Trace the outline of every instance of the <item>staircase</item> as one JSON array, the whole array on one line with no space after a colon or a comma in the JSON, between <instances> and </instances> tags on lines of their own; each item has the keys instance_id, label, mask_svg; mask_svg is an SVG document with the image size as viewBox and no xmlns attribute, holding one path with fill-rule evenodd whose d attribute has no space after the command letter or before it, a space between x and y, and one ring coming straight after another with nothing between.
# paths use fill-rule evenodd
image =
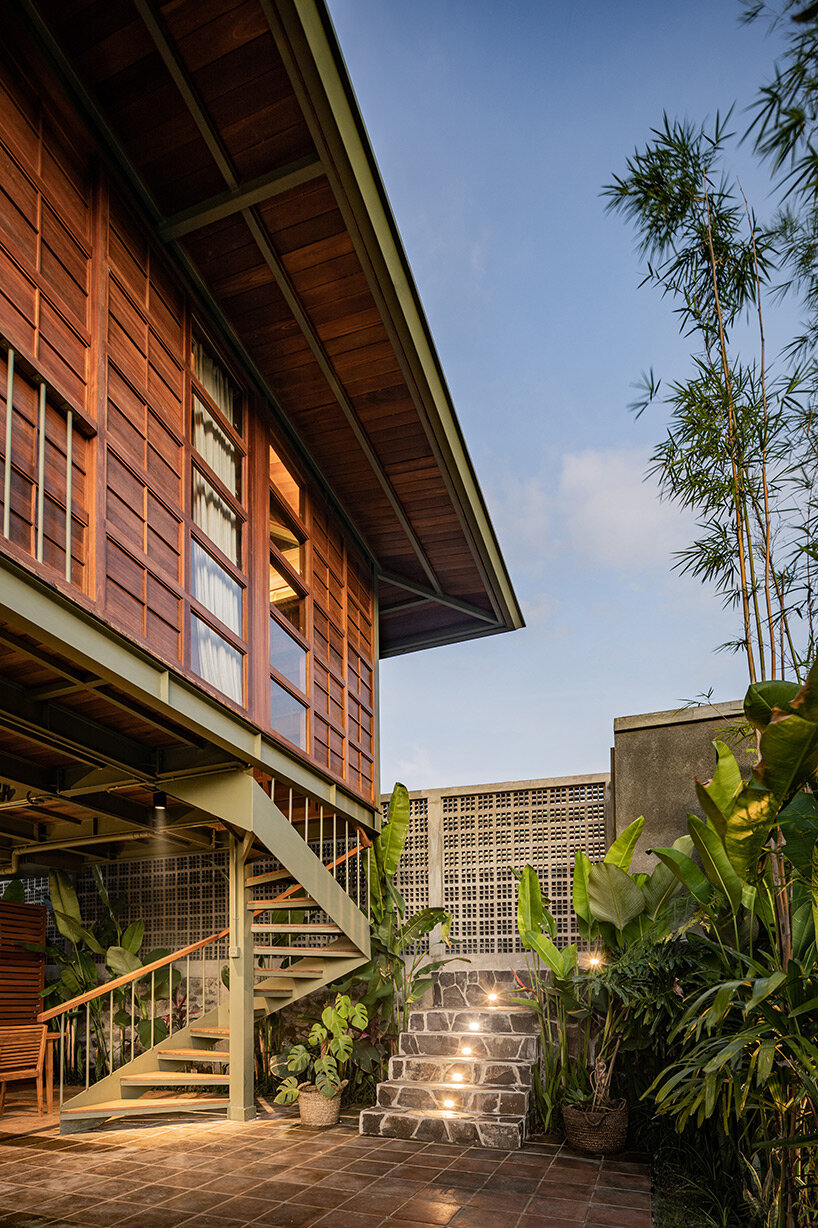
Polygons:
<instances>
[{"instance_id":1,"label":"staircase","mask_svg":"<svg viewBox=\"0 0 818 1228\"><path fill-rule=\"evenodd\" d=\"M249 935L253 952L252 1012L257 1021L343 976L369 958L369 921L347 891L354 879L359 901L364 874L357 864L365 845L357 840L336 841L336 824L331 841L323 839L323 828L317 841L306 826L300 834L258 785L259 798L254 794L253 829L246 837L243 902L249 914ZM183 1112L226 1112L230 1106L230 1003L223 1002L121 1066L60 1107L61 1133L84 1129L113 1117L151 1116ZM98 991L43 1013L42 1022L88 1004L89 997L102 997L139 980L151 990L156 963L100 987ZM186 964L190 983L190 953L223 940L230 931L223 931L161 960L160 965ZM254 873L253 863L269 859L273 848L280 868ZM309 846L310 839L322 854L333 850L326 865Z\"/></svg>"},{"instance_id":2,"label":"staircase","mask_svg":"<svg viewBox=\"0 0 818 1228\"><path fill-rule=\"evenodd\" d=\"M510 1002L519 991L511 972L472 970L439 973L435 979L432 1009L411 1012L408 1032L400 1034L398 1055L389 1060L389 1080L378 1085L376 1105L361 1112L360 1134L461 1144L513 1150L523 1145L530 1117L533 1070L538 1060L539 1024L535 1011Z\"/></svg>"}]
</instances>

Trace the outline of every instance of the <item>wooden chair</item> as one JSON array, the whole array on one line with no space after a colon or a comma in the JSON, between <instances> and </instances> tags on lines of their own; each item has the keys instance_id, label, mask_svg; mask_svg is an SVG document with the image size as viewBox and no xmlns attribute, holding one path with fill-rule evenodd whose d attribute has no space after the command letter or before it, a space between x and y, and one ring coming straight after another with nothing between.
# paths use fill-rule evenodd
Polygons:
<instances>
[{"instance_id":1,"label":"wooden chair","mask_svg":"<svg viewBox=\"0 0 818 1228\"><path fill-rule=\"evenodd\" d=\"M44 1115L43 1086L43 1072L46 1049L47 1026L38 1024L0 1026L0 1114L4 1110L6 1086L9 1081L36 1079L38 1111L40 1115Z\"/></svg>"}]
</instances>

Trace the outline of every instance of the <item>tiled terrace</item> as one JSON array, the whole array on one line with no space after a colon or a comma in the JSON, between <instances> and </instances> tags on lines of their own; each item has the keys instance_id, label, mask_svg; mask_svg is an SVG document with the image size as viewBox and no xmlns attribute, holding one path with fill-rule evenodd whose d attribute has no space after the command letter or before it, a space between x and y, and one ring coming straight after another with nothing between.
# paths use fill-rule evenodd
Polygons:
<instances>
[{"instance_id":1,"label":"tiled terrace","mask_svg":"<svg viewBox=\"0 0 818 1228\"><path fill-rule=\"evenodd\" d=\"M555 1142L535 1142L513 1153L419 1142L359 1137L354 1116L329 1130L308 1130L262 1101L258 1120L240 1125L213 1118L174 1119L173 1123L110 1126L92 1133L60 1136L54 1118L42 1119L13 1102L0 1121L0 1224L21 1228L102 1228L124 1225L140 1228L236 1228L240 1225L339 1228L428 1228L433 1224L456 1228L651 1228L649 1173L642 1157L584 1158Z\"/></svg>"}]
</instances>

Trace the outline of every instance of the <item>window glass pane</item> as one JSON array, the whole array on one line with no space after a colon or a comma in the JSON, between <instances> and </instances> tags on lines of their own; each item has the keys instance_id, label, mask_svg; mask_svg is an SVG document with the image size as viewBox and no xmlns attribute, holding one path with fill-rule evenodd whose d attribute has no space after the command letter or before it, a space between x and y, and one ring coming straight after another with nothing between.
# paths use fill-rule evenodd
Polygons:
<instances>
[{"instance_id":1,"label":"window glass pane","mask_svg":"<svg viewBox=\"0 0 818 1228\"><path fill-rule=\"evenodd\" d=\"M241 538L239 518L230 506L216 491L210 482L194 467L192 477L192 509L194 522L222 552L228 558L238 566L241 566Z\"/></svg>"},{"instance_id":2,"label":"window glass pane","mask_svg":"<svg viewBox=\"0 0 818 1228\"><path fill-rule=\"evenodd\" d=\"M201 546L197 541L191 540L191 592L194 597L237 635L242 636L242 607L243 591L241 587Z\"/></svg>"},{"instance_id":3,"label":"window glass pane","mask_svg":"<svg viewBox=\"0 0 818 1228\"><path fill-rule=\"evenodd\" d=\"M193 445L196 450L232 494L239 498L241 493L241 456L237 449L211 412L194 393L193 402Z\"/></svg>"},{"instance_id":4,"label":"window glass pane","mask_svg":"<svg viewBox=\"0 0 818 1228\"><path fill-rule=\"evenodd\" d=\"M275 567L270 565L270 603L276 606L278 612L300 631L304 633L303 618L303 600L290 584Z\"/></svg>"},{"instance_id":5,"label":"window glass pane","mask_svg":"<svg viewBox=\"0 0 818 1228\"><path fill-rule=\"evenodd\" d=\"M211 398L234 428L240 433L242 429L240 398L238 390L223 367L200 340L194 337L193 342L193 368L195 377L203 386Z\"/></svg>"},{"instance_id":6,"label":"window glass pane","mask_svg":"<svg viewBox=\"0 0 818 1228\"><path fill-rule=\"evenodd\" d=\"M300 540L289 527L279 509L275 499L271 494L270 501L270 508L269 527L271 542L287 562L298 574L303 575L303 547Z\"/></svg>"},{"instance_id":7,"label":"window glass pane","mask_svg":"<svg viewBox=\"0 0 818 1228\"><path fill-rule=\"evenodd\" d=\"M271 679L270 689L271 705L270 723L271 728L302 749L306 749L306 707Z\"/></svg>"},{"instance_id":8,"label":"window glass pane","mask_svg":"<svg viewBox=\"0 0 818 1228\"><path fill-rule=\"evenodd\" d=\"M191 618L191 670L240 705L243 701L242 654L194 614Z\"/></svg>"},{"instance_id":9,"label":"window glass pane","mask_svg":"<svg viewBox=\"0 0 818 1228\"><path fill-rule=\"evenodd\" d=\"M270 618L270 664L274 668L302 691L306 691L306 651L290 637L275 619Z\"/></svg>"},{"instance_id":10,"label":"window glass pane","mask_svg":"<svg viewBox=\"0 0 818 1228\"><path fill-rule=\"evenodd\" d=\"M302 513L302 489L275 449L271 445L269 451L270 473L270 480L287 505L300 517Z\"/></svg>"}]
</instances>

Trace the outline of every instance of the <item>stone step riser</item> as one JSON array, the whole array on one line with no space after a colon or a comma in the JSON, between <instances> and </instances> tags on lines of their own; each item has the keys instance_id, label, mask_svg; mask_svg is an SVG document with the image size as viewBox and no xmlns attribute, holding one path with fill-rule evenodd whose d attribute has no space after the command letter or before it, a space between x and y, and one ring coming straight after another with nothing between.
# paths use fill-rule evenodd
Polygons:
<instances>
[{"instance_id":1,"label":"stone step riser","mask_svg":"<svg viewBox=\"0 0 818 1228\"><path fill-rule=\"evenodd\" d=\"M477 1086L528 1088L532 1085L532 1065L528 1063L499 1062L491 1060L479 1061L464 1059L456 1060L421 1057L396 1057L389 1059L389 1079L393 1081L420 1083L460 1083Z\"/></svg>"},{"instance_id":2,"label":"stone step riser","mask_svg":"<svg viewBox=\"0 0 818 1228\"><path fill-rule=\"evenodd\" d=\"M399 1040L399 1052L401 1056L455 1057L463 1056L481 1059L489 1058L499 1061L516 1061L535 1062L538 1054L537 1037L533 1035L485 1034L446 1032L416 1032L401 1033ZM468 1054L463 1053L464 1047L472 1051Z\"/></svg>"},{"instance_id":3,"label":"stone step riser","mask_svg":"<svg viewBox=\"0 0 818 1228\"><path fill-rule=\"evenodd\" d=\"M515 1006L513 999L524 993L522 986L511 970L470 970L442 971L435 982L433 990L433 1006L448 1009L467 1009L473 1007L491 1007L503 1004L511 1009ZM521 973L523 983L528 983L528 973Z\"/></svg>"},{"instance_id":4,"label":"stone step riser","mask_svg":"<svg viewBox=\"0 0 818 1228\"><path fill-rule=\"evenodd\" d=\"M408 1029L412 1032L452 1032L456 1033L534 1035L539 1035L539 1022L535 1011L522 1008L511 1009L479 1010L454 1010L434 1009L410 1012Z\"/></svg>"},{"instance_id":5,"label":"stone step riser","mask_svg":"<svg viewBox=\"0 0 818 1228\"><path fill-rule=\"evenodd\" d=\"M360 1132L367 1135L486 1147L507 1150L515 1150L521 1148L525 1132L524 1118L510 1121L451 1117L433 1117L401 1110L391 1110L380 1108L368 1108L361 1113Z\"/></svg>"},{"instance_id":6,"label":"stone step riser","mask_svg":"<svg viewBox=\"0 0 818 1228\"><path fill-rule=\"evenodd\" d=\"M452 1111L473 1114L514 1115L525 1116L528 1111L528 1091L493 1088L441 1088L418 1084L388 1082L378 1085L377 1106L385 1108L402 1108L420 1112L429 1111Z\"/></svg>"}]
</instances>

